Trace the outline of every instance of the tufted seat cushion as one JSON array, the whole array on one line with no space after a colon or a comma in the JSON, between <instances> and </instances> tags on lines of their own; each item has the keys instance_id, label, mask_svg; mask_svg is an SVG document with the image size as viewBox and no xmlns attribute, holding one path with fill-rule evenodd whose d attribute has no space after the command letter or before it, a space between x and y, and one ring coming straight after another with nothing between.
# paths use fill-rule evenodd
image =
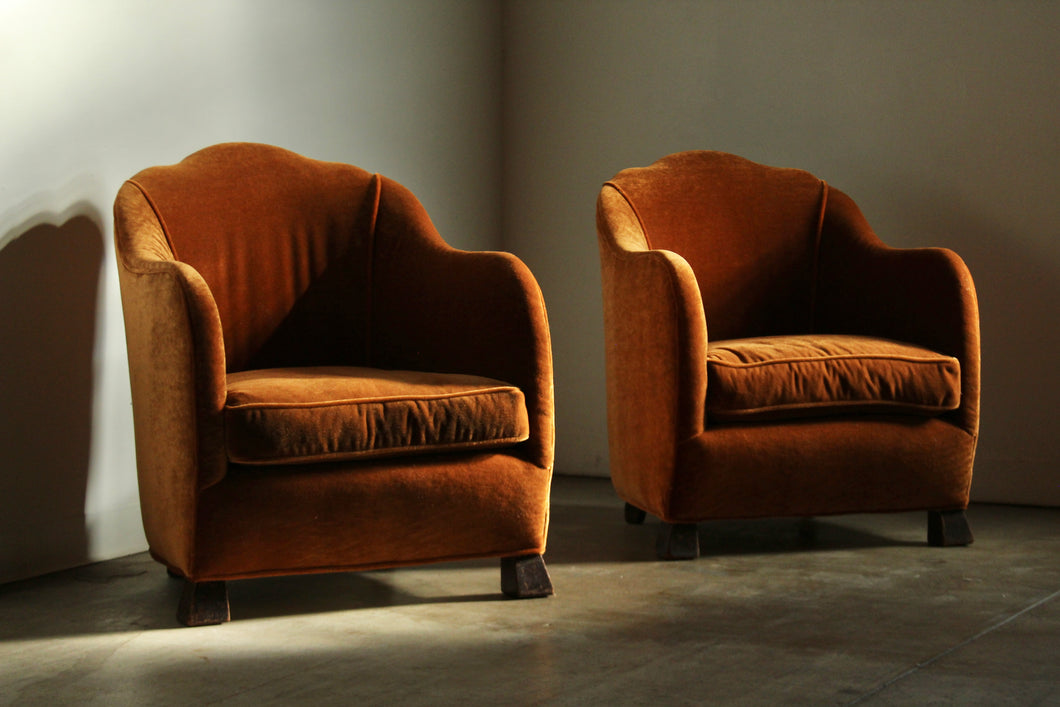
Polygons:
<instances>
[{"instance_id":1,"label":"tufted seat cushion","mask_svg":"<svg viewBox=\"0 0 1060 707\"><path fill-rule=\"evenodd\" d=\"M523 393L516 387L500 381L477 376L346 367L311 367L253 370L228 374L225 410L226 446L229 461L246 464L276 464L333 461L424 452L494 448L528 440L529 424Z\"/></svg>"},{"instance_id":2,"label":"tufted seat cushion","mask_svg":"<svg viewBox=\"0 0 1060 707\"><path fill-rule=\"evenodd\" d=\"M707 394L707 416L718 421L731 421L864 412L933 415L958 408L960 401L960 366L957 359L914 345L879 338L837 335L779 336L721 341L710 343L707 356L708 381Z\"/></svg>"}]
</instances>

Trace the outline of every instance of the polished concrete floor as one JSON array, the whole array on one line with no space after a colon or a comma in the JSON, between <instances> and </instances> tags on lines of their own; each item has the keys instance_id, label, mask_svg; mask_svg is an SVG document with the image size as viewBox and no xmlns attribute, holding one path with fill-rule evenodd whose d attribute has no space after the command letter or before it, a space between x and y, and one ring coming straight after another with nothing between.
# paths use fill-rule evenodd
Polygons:
<instances>
[{"instance_id":1,"label":"polished concrete floor","mask_svg":"<svg viewBox=\"0 0 1060 707\"><path fill-rule=\"evenodd\" d=\"M976 505L968 513L977 540L970 548L928 548L925 513L816 519L809 534L794 520L710 523L701 527L702 558L693 562L665 563L654 560L654 523L628 527L606 480L557 478L548 561L557 596L517 602L500 597L498 562L488 561L374 572L230 582L233 622L214 627L180 628L173 618L181 586L143 554L0 587L0 704L303 704L676 705L687 704L1060 705L1060 510Z\"/></svg>"}]
</instances>

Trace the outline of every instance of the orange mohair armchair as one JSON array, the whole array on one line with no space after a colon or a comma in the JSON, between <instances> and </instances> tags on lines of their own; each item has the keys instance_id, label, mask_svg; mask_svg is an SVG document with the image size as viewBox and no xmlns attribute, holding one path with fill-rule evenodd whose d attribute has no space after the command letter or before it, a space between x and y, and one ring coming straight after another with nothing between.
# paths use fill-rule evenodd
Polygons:
<instances>
[{"instance_id":1,"label":"orange mohair armchair","mask_svg":"<svg viewBox=\"0 0 1060 707\"><path fill-rule=\"evenodd\" d=\"M219 623L230 618L225 580L286 574L370 569L484 557L501 557L501 591L516 598L553 593L544 561L554 443L551 340L540 289L524 264L509 253L457 251L443 242L420 203L401 184L350 165L317 161L272 146L237 143L209 147L174 165L146 169L122 185L115 204L116 245L128 349L142 518L152 555L185 583L177 618L187 625Z\"/></svg>"},{"instance_id":2,"label":"orange mohair armchair","mask_svg":"<svg viewBox=\"0 0 1060 707\"><path fill-rule=\"evenodd\" d=\"M767 167L723 152L693 151L670 155L647 167L624 170L604 185L598 199L597 218L602 271L610 459L613 484L626 503L626 521L639 524L648 511L662 519L657 546L661 558L686 559L698 556L697 522L720 519L928 510L928 541L934 545L965 545L973 540L965 517L978 432L980 359L977 304L973 283L964 263L951 251L935 248L900 250L882 244L850 198L805 171Z\"/></svg>"}]
</instances>

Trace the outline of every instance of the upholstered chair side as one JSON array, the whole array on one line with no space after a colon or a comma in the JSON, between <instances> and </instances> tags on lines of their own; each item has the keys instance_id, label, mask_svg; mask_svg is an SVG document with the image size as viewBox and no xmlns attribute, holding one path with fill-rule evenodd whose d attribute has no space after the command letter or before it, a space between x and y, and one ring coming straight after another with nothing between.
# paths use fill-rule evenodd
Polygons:
<instances>
[{"instance_id":1,"label":"upholstered chair side","mask_svg":"<svg viewBox=\"0 0 1060 707\"><path fill-rule=\"evenodd\" d=\"M980 337L978 307L974 283L966 265L957 254L945 248L923 248L901 249L887 246L877 237L852 199L834 187L830 193L822 231L818 277L818 290L815 328L818 333L845 332L862 333L910 342L958 358L961 368L961 403L959 408L942 417L968 432L974 450L979 424L980 382Z\"/></svg>"},{"instance_id":2,"label":"upholstered chair side","mask_svg":"<svg viewBox=\"0 0 1060 707\"><path fill-rule=\"evenodd\" d=\"M637 509L669 519L678 444L704 432L707 331L700 292L692 269L682 257L670 251L650 250L637 216L616 187L604 186L597 203L597 224L602 266L610 463L612 476L619 495Z\"/></svg>"},{"instance_id":3,"label":"upholstered chair side","mask_svg":"<svg viewBox=\"0 0 1060 707\"><path fill-rule=\"evenodd\" d=\"M463 251L447 245L438 234L422 205L409 190L384 176L373 248L372 291L372 361L374 366L453 373L473 373L515 384L525 395L531 437L520 445L520 456L543 469L551 470L554 456L554 396L550 335L543 296L536 281L524 263L509 253Z\"/></svg>"},{"instance_id":4,"label":"upholstered chair side","mask_svg":"<svg viewBox=\"0 0 1060 707\"><path fill-rule=\"evenodd\" d=\"M185 575L194 573L194 532L198 492L220 480L225 474L222 412L225 396L225 364L220 322L208 288L195 269L173 259L163 228L147 200L134 183L125 183L115 202L115 233L128 352L141 506L145 530L152 554L172 570Z\"/></svg>"}]
</instances>

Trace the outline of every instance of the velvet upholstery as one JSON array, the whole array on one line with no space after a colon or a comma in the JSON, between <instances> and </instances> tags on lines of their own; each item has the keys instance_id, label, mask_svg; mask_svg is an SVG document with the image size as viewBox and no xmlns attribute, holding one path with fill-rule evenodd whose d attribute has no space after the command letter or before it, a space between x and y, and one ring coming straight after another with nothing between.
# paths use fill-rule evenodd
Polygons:
<instances>
[{"instance_id":1,"label":"velvet upholstery","mask_svg":"<svg viewBox=\"0 0 1060 707\"><path fill-rule=\"evenodd\" d=\"M631 505L675 524L722 518L823 515L850 512L965 509L968 502L979 419L979 328L974 286L963 261L945 248L893 249L881 243L850 198L805 171L764 166L724 152L692 151L668 156L647 167L626 169L602 186L597 207L605 326L607 401L611 472L617 493Z\"/></svg>"},{"instance_id":2,"label":"velvet upholstery","mask_svg":"<svg viewBox=\"0 0 1060 707\"><path fill-rule=\"evenodd\" d=\"M146 169L121 186L115 205L116 246L128 348L142 517L151 552L174 573L196 583L277 574L366 569L479 557L516 557L545 552L554 443L551 351L546 314L539 287L523 263L506 252L463 252L445 244L414 195L392 180L348 165L317 161L266 144L232 143L205 148L174 165Z\"/></svg>"}]
</instances>

